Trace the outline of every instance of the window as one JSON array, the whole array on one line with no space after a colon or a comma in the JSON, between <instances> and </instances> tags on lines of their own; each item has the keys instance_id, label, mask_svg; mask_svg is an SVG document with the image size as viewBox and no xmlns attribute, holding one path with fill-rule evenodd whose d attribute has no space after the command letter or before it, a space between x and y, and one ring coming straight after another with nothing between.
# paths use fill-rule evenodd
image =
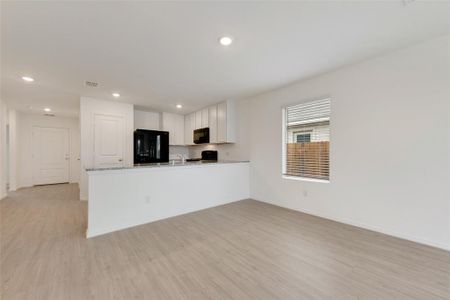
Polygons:
<instances>
[{"instance_id":1,"label":"window","mask_svg":"<svg viewBox=\"0 0 450 300\"><path fill-rule=\"evenodd\" d=\"M302 143L309 142L311 141L311 131L305 132L299 132L295 131L297 132L293 132L294 136L294 139L292 139L298 143Z\"/></svg>"},{"instance_id":2,"label":"window","mask_svg":"<svg viewBox=\"0 0 450 300\"><path fill-rule=\"evenodd\" d=\"M283 151L283 175L291 177L296 177L310 179L329 180L329 165L330 118L331 110L331 106L330 99L325 99L289 106L283 109L284 118Z\"/></svg>"}]
</instances>

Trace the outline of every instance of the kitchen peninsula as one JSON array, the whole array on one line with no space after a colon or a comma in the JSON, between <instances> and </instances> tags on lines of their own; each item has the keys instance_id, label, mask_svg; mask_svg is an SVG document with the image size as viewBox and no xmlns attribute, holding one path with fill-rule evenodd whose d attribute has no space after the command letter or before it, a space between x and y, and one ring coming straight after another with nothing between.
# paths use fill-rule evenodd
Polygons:
<instances>
[{"instance_id":1,"label":"kitchen peninsula","mask_svg":"<svg viewBox=\"0 0 450 300\"><path fill-rule=\"evenodd\" d=\"M87 234L88 238L170 217L249 198L249 161L219 161L217 162L200 162L166 163L114 168L92 169L87 170L89 184L88 185L89 200L88 205L88 227Z\"/></svg>"}]
</instances>

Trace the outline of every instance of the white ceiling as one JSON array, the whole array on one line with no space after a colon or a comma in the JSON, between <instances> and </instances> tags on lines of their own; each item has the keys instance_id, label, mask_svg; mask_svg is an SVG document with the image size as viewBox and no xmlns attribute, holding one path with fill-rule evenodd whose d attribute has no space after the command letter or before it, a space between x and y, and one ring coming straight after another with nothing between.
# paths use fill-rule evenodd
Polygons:
<instances>
[{"instance_id":1,"label":"white ceiling","mask_svg":"<svg viewBox=\"0 0 450 300\"><path fill-rule=\"evenodd\" d=\"M79 105L79 97L83 95L113 100L111 93L117 91L123 96L118 101L128 102L155 110L176 111L175 104L182 103L184 107L181 112L185 113L228 98L243 98L269 90L401 47L450 32L450 2L413 1L406 5L401 0L388 2L213 2L56 2L1 2L1 76L2 98L15 108L27 110L30 105L36 111L48 106L60 115L77 115ZM232 35L236 40L227 49L216 41L223 35ZM98 88L84 88L84 80L99 82ZM21 78L25 74L37 79L33 84L25 84Z\"/></svg>"}]
</instances>

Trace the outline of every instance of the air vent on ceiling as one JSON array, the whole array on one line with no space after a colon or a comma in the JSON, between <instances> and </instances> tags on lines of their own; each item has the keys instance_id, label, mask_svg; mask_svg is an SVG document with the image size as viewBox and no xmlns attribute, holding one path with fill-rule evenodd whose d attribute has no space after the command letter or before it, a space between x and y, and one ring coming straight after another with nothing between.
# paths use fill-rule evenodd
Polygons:
<instances>
[{"instance_id":1,"label":"air vent on ceiling","mask_svg":"<svg viewBox=\"0 0 450 300\"><path fill-rule=\"evenodd\" d=\"M55 114L51 113L44 113L44 116L53 117L55 117Z\"/></svg>"},{"instance_id":2,"label":"air vent on ceiling","mask_svg":"<svg viewBox=\"0 0 450 300\"><path fill-rule=\"evenodd\" d=\"M98 83L90 81L85 81L85 86L90 87L97 87L98 85Z\"/></svg>"}]
</instances>

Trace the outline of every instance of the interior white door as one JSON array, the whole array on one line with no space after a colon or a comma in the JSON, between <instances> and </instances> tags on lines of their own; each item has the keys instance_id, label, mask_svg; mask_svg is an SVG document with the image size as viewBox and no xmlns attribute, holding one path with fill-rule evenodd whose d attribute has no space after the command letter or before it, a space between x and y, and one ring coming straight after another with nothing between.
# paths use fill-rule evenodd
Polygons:
<instances>
[{"instance_id":1,"label":"interior white door","mask_svg":"<svg viewBox=\"0 0 450 300\"><path fill-rule=\"evenodd\" d=\"M33 184L36 185L62 183L69 182L69 164L70 160L69 151L69 133L68 129L62 128L54 128L32 127L32 145L33 167Z\"/></svg>"},{"instance_id":2,"label":"interior white door","mask_svg":"<svg viewBox=\"0 0 450 300\"><path fill-rule=\"evenodd\" d=\"M123 166L123 154L125 139L124 121L122 116L103 115L97 114L94 117L94 165L96 168L117 167Z\"/></svg>"}]
</instances>

